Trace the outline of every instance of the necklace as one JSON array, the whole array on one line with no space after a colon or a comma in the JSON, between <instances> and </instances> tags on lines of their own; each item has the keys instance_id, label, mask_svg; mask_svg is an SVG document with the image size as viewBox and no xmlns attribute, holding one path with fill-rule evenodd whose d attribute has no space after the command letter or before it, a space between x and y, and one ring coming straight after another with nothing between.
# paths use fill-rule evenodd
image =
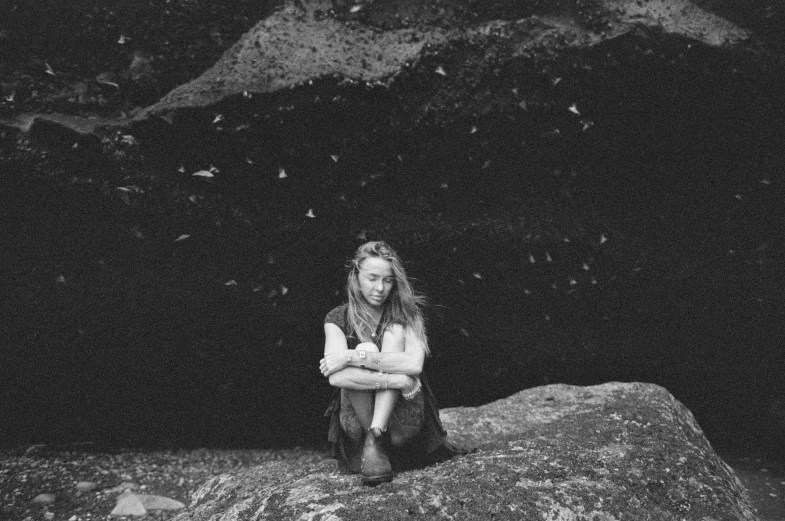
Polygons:
<instances>
[{"instance_id":1,"label":"necklace","mask_svg":"<svg viewBox=\"0 0 785 521\"><path fill-rule=\"evenodd\" d=\"M379 335L379 330L381 325L384 312L379 312L377 317L376 315L374 318L375 326L374 331L371 336L372 336L372 338L376 340Z\"/></svg>"}]
</instances>

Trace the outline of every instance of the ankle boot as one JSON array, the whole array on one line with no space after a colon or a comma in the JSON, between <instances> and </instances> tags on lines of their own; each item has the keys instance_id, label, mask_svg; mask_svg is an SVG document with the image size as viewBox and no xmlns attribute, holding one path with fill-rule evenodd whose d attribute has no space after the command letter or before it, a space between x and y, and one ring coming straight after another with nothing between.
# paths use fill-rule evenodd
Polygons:
<instances>
[{"instance_id":1,"label":"ankle boot","mask_svg":"<svg viewBox=\"0 0 785 521\"><path fill-rule=\"evenodd\" d=\"M362 482L367 485L373 485L391 481L393 477L393 473L389 459L384 450L383 441L381 436L377 437L371 429L366 435L363 449L361 462Z\"/></svg>"}]
</instances>

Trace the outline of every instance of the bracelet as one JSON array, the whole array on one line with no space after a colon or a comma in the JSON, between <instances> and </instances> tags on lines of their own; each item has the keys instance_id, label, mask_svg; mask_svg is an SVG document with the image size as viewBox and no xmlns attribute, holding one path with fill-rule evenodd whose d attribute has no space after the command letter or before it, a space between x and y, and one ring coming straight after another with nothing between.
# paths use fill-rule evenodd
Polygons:
<instances>
[{"instance_id":1,"label":"bracelet","mask_svg":"<svg viewBox=\"0 0 785 521\"><path fill-rule=\"evenodd\" d=\"M381 384L380 382L376 382L375 385L376 389L379 390L381 389ZM385 375L386 374L381 371L378 371L377 375L381 378L381 377ZM386 381L385 384L385 389L388 389L388 381Z\"/></svg>"},{"instance_id":2,"label":"bracelet","mask_svg":"<svg viewBox=\"0 0 785 521\"><path fill-rule=\"evenodd\" d=\"M415 386L412 390L407 393L402 393L403 398L407 400L408 401L412 400L419 392L421 389L421 382L418 378Z\"/></svg>"},{"instance_id":3,"label":"bracelet","mask_svg":"<svg viewBox=\"0 0 785 521\"><path fill-rule=\"evenodd\" d=\"M353 352L349 351L348 351L345 356L345 360L347 364L352 363L354 359L354 355Z\"/></svg>"}]
</instances>

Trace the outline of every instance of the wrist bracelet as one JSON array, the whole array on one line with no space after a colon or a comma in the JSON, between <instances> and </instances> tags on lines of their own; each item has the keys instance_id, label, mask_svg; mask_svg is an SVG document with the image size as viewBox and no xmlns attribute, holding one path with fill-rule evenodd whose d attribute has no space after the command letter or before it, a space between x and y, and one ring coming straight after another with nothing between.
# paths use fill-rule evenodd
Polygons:
<instances>
[{"instance_id":1,"label":"wrist bracelet","mask_svg":"<svg viewBox=\"0 0 785 521\"><path fill-rule=\"evenodd\" d=\"M345 356L345 360L347 364L353 362L354 358L354 356L352 352L350 351L348 351Z\"/></svg>"},{"instance_id":2,"label":"wrist bracelet","mask_svg":"<svg viewBox=\"0 0 785 521\"><path fill-rule=\"evenodd\" d=\"M407 393L402 393L403 398L407 400L408 401L413 399L419 392L421 388L421 382L418 378L415 386L412 390Z\"/></svg>"}]
</instances>

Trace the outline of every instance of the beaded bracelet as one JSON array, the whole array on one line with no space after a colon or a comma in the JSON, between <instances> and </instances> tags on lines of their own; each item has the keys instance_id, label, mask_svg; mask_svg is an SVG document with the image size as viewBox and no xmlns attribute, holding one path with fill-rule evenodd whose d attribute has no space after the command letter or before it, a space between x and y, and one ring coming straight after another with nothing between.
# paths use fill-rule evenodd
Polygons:
<instances>
[{"instance_id":1,"label":"beaded bracelet","mask_svg":"<svg viewBox=\"0 0 785 521\"><path fill-rule=\"evenodd\" d=\"M421 389L421 382L418 378L415 386L412 390L407 393L402 393L403 398L407 400L408 401L412 400L419 392Z\"/></svg>"}]
</instances>

